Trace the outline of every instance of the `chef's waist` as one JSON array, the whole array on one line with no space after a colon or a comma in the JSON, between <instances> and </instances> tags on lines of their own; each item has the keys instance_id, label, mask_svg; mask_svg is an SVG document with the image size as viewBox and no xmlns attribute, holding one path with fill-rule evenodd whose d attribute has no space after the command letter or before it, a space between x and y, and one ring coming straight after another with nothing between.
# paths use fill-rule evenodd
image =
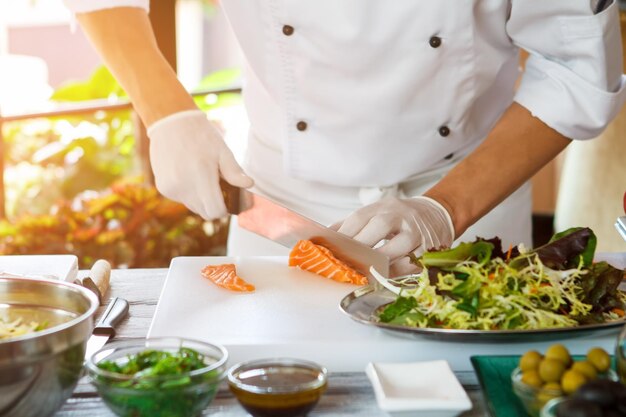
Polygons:
<instances>
[{"instance_id":1,"label":"chef's waist","mask_svg":"<svg viewBox=\"0 0 626 417\"><path fill-rule=\"evenodd\" d=\"M267 142L251 131L246 158L244 165L245 169L255 180L258 191L291 206L301 206L299 211L315 219L315 214L307 211L310 206L325 206L349 210L354 210L388 196L393 196L401 198L408 198L420 195L433 186L451 170L471 150L465 150L421 172L407 175L403 180L389 185L358 185L350 186L340 185L304 178L299 178L286 172L285 165L285 159L289 157L283 150L274 143Z\"/></svg>"}]
</instances>

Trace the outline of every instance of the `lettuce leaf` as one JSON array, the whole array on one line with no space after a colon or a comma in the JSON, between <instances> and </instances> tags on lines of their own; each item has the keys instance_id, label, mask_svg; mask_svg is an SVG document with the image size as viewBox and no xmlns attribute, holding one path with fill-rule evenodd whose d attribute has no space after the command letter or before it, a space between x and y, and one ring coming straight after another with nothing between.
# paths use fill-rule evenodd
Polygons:
<instances>
[{"instance_id":1,"label":"lettuce leaf","mask_svg":"<svg viewBox=\"0 0 626 417\"><path fill-rule=\"evenodd\" d=\"M492 253L494 249L494 244L479 238L477 241L469 243L460 243L456 248L439 251L426 252L420 257L413 262L426 267L436 266L441 267L453 267L460 263L468 260L472 260L485 265L491 258Z\"/></svg>"},{"instance_id":2,"label":"lettuce leaf","mask_svg":"<svg viewBox=\"0 0 626 417\"><path fill-rule=\"evenodd\" d=\"M533 250L539 257L543 264L553 269L563 269L576 268L581 260L584 266L588 267L592 265L597 243L597 238L590 228L577 227L569 229L554 235L547 244Z\"/></svg>"},{"instance_id":3,"label":"lettuce leaf","mask_svg":"<svg viewBox=\"0 0 626 417\"><path fill-rule=\"evenodd\" d=\"M581 300L584 302L593 306L592 312L605 312L617 307L623 309L623 304L619 296L618 288L622 280L624 272L611 266L606 262L599 262L592 265L588 269L588 273L584 275L581 285L582 289L582 293Z\"/></svg>"},{"instance_id":4,"label":"lettuce leaf","mask_svg":"<svg viewBox=\"0 0 626 417\"><path fill-rule=\"evenodd\" d=\"M393 302L387 305L384 309L379 316L381 322L386 323L392 322L393 320L402 315L409 312L417 306L417 300L412 297L404 297L400 296Z\"/></svg>"}]
</instances>

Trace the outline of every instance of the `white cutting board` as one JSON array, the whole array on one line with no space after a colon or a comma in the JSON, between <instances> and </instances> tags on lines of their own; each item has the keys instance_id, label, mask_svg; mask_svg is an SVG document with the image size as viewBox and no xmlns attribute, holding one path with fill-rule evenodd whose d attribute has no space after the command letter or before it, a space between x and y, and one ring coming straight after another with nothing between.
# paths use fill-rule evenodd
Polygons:
<instances>
[{"instance_id":1,"label":"white cutting board","mask_svg":"<svg viewBox=\"0 0 626 417\"><path fill-rule=\"evenodd\" d=\"M469 356L477 354L521 354L530 348L544 350L555 341L528 343L467 343L439 341L423 338L403 338L354 321L339 310L339 303L343 297L358 287L351 285L338 283L296 268L290 268L286 257L178 257L172 261L148 336L153 337L176 336L196 339L221 344L228 350L231 364L246 360L273 357L295 357L318 362L334 372L346 372L363 371L368 362L398 362L447 359L454 370L472 370ZM200 270L207 264L235 263L239 275L257 287L255 293L236 293L220 288L201 276ZM612 352L617 336L616 331L609 334L603 332L561 341L575 354L584 353L591 347L600 346Z\"/></svg>"},{"instance_id":2,"label":"white cutting board","mask_svg":"<svg viewBox=\"0 0 626 417\"><path fill-rule=\"evenodd\" d=\"M25 275L34 275L60 279L71 282L76 278L78 270L78 264L76 255L63 254L58 255L12 255L0 256L0 274L3 273Z\"/></svg>"}]
</instances>

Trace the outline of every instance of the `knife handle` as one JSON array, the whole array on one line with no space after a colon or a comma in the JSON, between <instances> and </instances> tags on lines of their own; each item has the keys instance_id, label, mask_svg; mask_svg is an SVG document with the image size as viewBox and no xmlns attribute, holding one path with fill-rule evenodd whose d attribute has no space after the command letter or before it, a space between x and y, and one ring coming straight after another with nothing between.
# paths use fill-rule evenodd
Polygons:
<instances>
[{"instance_id":1,"label":"knife handle","mask_svg":"<svg viewBox=\"0 0 626 417\"><path fill-rule=\"evenodd\" d=\"M129 308L128 302L122 298L114 297L116 298L112 298L97 324L96 325L94 331L100 334L105 334L111 337L115 336L115 326L128 314Z\"/></svg>"},{"instance_id":2,"label":"knife handle","mask_svg":"<svg viewBox=\"0 0 626 417\"><path fill-rule=\"evenodd\" d=\"M237 215L247 210L253 206L253 197L250 192L246 189L234 186L222 178L220 178L220 186L222 194L227 211L228 214Z\"/></svg>"},{"instance_id":3,"label":"knife handle","mask_svg":"<svg viewBox=\"0 0 626 417\"><path fill-rule=\"evenodd\" d=\"M109 262L103 259L100 259L95 262L90 271L88 276L82 279L82 285L94 292L98 297L101 304L104 299L109 287L111 270L111 266Z\"/></svg>"}]
</instances>

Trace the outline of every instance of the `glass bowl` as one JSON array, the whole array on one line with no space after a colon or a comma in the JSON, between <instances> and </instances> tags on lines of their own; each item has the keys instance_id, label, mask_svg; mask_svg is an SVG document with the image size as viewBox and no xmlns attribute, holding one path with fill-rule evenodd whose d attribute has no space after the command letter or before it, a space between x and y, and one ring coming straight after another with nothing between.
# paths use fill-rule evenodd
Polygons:
<instances>
[{"instance_id":1,"label":"glass bowl","mask_svg":"<svg viewBox=\"0 0 626 417\"><path fill-rule=\"evenodd\" d=\"M208 406L215 396L219 384L225 375L228 353L222 346L198 341L176 338L154 338L110 343L90 357L86 363L86 368L92 382L107 405L116 415L123 417L163 417L167 416L188 417L197 416ZM128 357L148 350L163 351L175 353L182 348L192 349L202 355L202 359L206 366L196 370L178 373L173 375L140 376L127 375L102 369L97 365L103 361L112 361L122 365L128 362Z\"/></svg>"},{"instance_id":2,"label":"glass bowl","mask_svg":"<svg viewBox=\"0 0 626 417\"><path fill-rule=\"evenodd\" d=\"M626 326L623 326L618 339L615 349L615 356L616 366L619 378L622 384L626 385ZM625 205L626 203L626 193L625 195Z\"/></svg>"},{"instance_id":3,"label":"glass bowl","mask_svg":"<svg viewBox=\"0 0 626 417\"><path fill-rule=\"evenodd\" d=\"M541 409L549 401L553 399L562 397L565 394L560 390L556 390L533 387L521 381L522 375L522 371L518 366L512 373L511 378L513 387L513 391L520 400L527 412L533 417L539 417Z\"/></svg>"},{"instance_id":4,"label":"glass bowl","mask_svg":"<svg viewBox=\"0 0 626 417\"><path fill-rule=\"evenodd\" d=\"M511 377L513 387L513 391L519 399L530 416L535 417L540 417L542 410L546 404L554 400L564 398L564 393L560 390L555 390L533 387L521 381L522 373L521 369L518 367L513 370ZM616 381L618 376L611 368L603 374L598 374L598 378L610 379Z\"/></svg>"},{"instance_id":5,"label":"glass bowl","mask_svg":"<svg viewBox=\"0 0 626 417\"><path fill-rule=\"evenodd\" d=\"M230 389L246 411L255 417L278 417L303 416L313 409L326 389L327 383L327 369L315 363L298 359L282 358L280 359L266 359L244 362L231 367L228 372L228 381Z\"/></svg>"},{"instance_id":6,"label":"glass bowl","mask_svg":"<svg viewBox=\"0 0 626 417\"><path fill-rule=\"evenodd\" d=\"M547 402L543 408L542 408L540 413L540 417L556 417L556 412L558 405L562 402L566 400L566 399L567 398L564 397L560 398L556 398L551 400Z\"/></svg>"}]
</instances>

